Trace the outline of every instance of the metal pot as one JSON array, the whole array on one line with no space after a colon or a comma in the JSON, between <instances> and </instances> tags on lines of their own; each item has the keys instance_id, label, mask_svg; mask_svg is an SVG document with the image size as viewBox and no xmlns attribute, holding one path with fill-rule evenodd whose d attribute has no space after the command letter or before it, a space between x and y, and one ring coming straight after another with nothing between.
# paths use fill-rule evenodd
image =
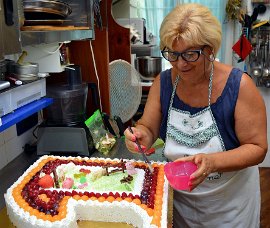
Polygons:
<instances>
[{"instance_id":1,"label":"metal pot","mask_svg":"<svg viewBox=\"0 0 270 228\"><path fill-rule=\"evenodd\" d=\"M24 11L24 15L26 20L42 20L59 19L63 19L70 15L72 11L71 7L66 3L61 1L53 0L24 0L23 3Z\"/></svg>"},{"instance_id":2,"label":"metal pot","mask_svg":"<svg viewBox=\"0 0 270 228\"><path fill-rule=\"evenodd\" d=\"M141 78L144 80L153 80L162 70L162 57L140 56L142 57L137 57L135 60L135 67L137 71L141 74Z\"/></svg>"},{"instance_id":3,"label":"metal pot","mask_svg":"<svg viewBox=\"0 0 270 228\"><path fill-rule=\"evenodd\" d=\"M24 64L13 63L15 64L11 67L13 67L13 71L12 73L19 75L33 75L37 76L39 71L39 68L38 63L22 63Z\"/></svg>"},{"instance_id":4,"label":"metal pot","mask_svg":"<svg viewBox=\"0 0 270 228\"><path fill-rule=\"evenodd\" d=\"M20 64L12 61L12 62L9 63L8 68L8 72L12 74L13 74L14 77L23 81L28 80L33 80L37 79L39 71L39 67L38 63L26 63Z\"/></svg>"}]
</instances>

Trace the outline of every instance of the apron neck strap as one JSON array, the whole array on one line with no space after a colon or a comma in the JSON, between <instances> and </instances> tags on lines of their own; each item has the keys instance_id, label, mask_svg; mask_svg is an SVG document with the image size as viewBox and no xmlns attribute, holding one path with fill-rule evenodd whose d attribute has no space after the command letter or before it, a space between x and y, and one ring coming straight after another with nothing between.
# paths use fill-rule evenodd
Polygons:
<instances>
[{"instance_id":1,"label":"apron neck strap","mask_svg":"<svg viewBox=\"0 0 270 228\"><path fill-rule=\"evenodd\" d=\"M214 65L212 61L211 64L211 69L209 81L208 94L208 105L210 108L211 102L212 89L213 77Z\"/></svg>"}]
</instances>

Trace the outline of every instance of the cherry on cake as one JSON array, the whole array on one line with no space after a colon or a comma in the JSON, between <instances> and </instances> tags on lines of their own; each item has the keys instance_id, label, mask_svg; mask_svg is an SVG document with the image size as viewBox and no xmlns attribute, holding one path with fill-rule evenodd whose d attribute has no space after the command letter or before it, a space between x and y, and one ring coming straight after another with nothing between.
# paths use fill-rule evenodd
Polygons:
<instances>
[{"instance_id":1,"label":"cherry on cake","mask_svg":"<svg viewBox=\"0 0 270 228\"><path fill-rule=\"evenodd\" d=\"M168 195L168 182L164 174L164 163L160 162L152 162L153 172L150 172L148 165L141 161L122 159L89 158L75 157L47 156L43 156L31 166L26 171L7 191L5 198L8 214L12 222L16 227L31 228L38 227L42 228L77 227L77 220L84 220L110 222L118 222L130 224L135 227L167 227Z\"/></svg>"}]
</instances>

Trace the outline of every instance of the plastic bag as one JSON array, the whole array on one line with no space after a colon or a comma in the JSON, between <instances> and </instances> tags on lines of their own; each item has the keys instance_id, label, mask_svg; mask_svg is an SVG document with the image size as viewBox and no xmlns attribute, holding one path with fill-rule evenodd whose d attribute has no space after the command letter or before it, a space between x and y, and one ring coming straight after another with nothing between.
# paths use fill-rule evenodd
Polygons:
<instances>
[{"instance_id":1,"label":"plastic bag","mask_svg":"<svg viewBox=\"0 0 270 228\"><path fill-rule=\"evenodd\" d=\"M109 152L115 144L116 143L116 139L107 131L104 125L101 113L100 114L100 110L96 110L92 116L88 118L85 122L86 126L88 127L90 132L93 139L94 144L96 149L100 152L104 154L108 154Z\"/></svg>"}]
</instances>

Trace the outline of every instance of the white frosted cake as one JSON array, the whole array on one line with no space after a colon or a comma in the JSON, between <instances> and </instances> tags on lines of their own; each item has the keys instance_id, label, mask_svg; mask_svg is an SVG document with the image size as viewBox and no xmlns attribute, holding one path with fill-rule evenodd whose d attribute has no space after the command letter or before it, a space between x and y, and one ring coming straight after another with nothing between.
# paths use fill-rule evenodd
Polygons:
<instances>
[{"instance_id":1,"label":"white frosted cake","mask_svg":"<svg viewBox=\"0 0 270 228\"><path fill-rule=\"evenodd\" d=\"M118 222L130 224L136 227L167 227L168 195L168 182L164 175L164 164L160 162L152 162L154 170L152 174L144 162L132 160L127 160L95 158L70 157L50 156L43 156L32 165L26 171L7 191L5 198L8 214L12 223L17 227L32 228L43 227L41 228L77 227L77 220L85 220L109 222Z\"/></svg>"}]
</instances>

